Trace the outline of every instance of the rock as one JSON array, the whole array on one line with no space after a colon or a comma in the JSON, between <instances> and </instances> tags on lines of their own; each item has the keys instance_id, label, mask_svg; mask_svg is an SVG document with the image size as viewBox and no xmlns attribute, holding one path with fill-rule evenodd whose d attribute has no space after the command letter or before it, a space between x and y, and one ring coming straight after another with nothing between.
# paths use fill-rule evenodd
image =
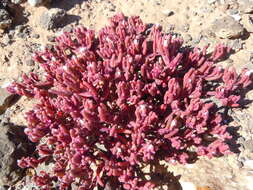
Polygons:
<instances>
[{"instance_id":1,"label":"rock","mask_svg":"<svg viewBox=\"0 0 253 190\"><path fill-rule=\"evenodd\" d=\"M10 36L9 35L5 35L4 37L3 35L2 42L5 46L10 45L12 41L11 40Z\"/></svg>"},{"instance_id":2,"label":"rock","mask_svg":"<svg viewBox=\"0 0 253 190\"><path fill-rule=\"evenodd\" d=\"M192 40L192 36L190 34L186 34L184 37L185 44L186 43L187 43L191 41Z\"/></svg>"},{"instance_id":3,"label":"rock","mask_svg":"<svg viewBox=\"0 0 253 190\"><path fill-rule=\"evenodd\" d=\"M253 16L251 15L244 14L246 15L242 15L242 23L245 28L248 32L253 33Z\"/></svg>"},{"instance_id":4,"label":"rock","mask_svg":"<svg viewBox=\"0 0 253 190\"><path fill-rule=\"evenodd\" d=\"M173 24L169 24L168 27L167 31L170 32L174 31L175 27L175 25Z\"/></svg>"},{"instance_id":5,"label":"rock","mask_svg":"<svg viewBox=\"0 0 253 190\"><path fill-rule=\"evenodd\" d=\"M234 40L233 40L229 42L229 46L233 48L232 49L236 51L236 52L244 48L243 47L244 42L240 39L236 39Z\"/></svg>"},{"instance_id":6,"label":"rock","mask_svg":"<svg viewBox=\"0 0 253 190\"><path fill-rule=\"evenodd\" d=\"M230 16L234 18L234 20L239 21L241 20L241 18L240 14L235 14Z\"/></svg>"},{"instance_id":7,"label":"rock","mask_svg":"<svg viewBox=\"0 0 253 190\"><path fill-rule=\"evenodd\" d=\"M189 182L180 181L180 185L182 186L182 190L197 190L197 188L193 183Z\"/></svg>"},{"instance_id":8,"label":"rock","mask_svg":"<svg viewBox=\"0 0 253 190\"><path fill-rule=\"evenodd\" d=\"M9 28L11 26L12 22L12 20L8 12L4 9L0 9L0 29L4 29L2 30Z\"/></svg>"},{"instance_id":9,"label":"rock","mask_svg":"<svg viewBox=\"0 0 253 190\"><path fill-rule=\"evenodd\" d=\"M40 38L40 35L38 34L33 34L32 37L36 39Z\"/></svg>"},{"instance_id":10,"label":"rock","mask_svg":"<svg viewBox=\"0 0 253 190\"><path fill-rule=\"evenodd\" d=\"M1 0L0 7L0 8L4 8L7 7L8 1L9 0Z\"/></svg>"},{"instance_id":11,"label":"rock","mask_svg":"<svg viewBox=\"0 0 253 190\"><path fill-rule=\"evenodd\" d=\"M12 3L16 4L20 4L24 1L22 0L11 0Z\"/></svg>"},{"instance_id":12,"label":"rock","mask_svg":"<svg viewBox=\"0 0 253 190\"><path fill-rule=\"evenodd\" d=\"M208 4L212 4L216 2L218 0L207 0Z\"/></svg>"},{"instance_id":13,"label":"rock","mask_svg":"<svg viewBox=\"0 0 253 190\"><path fill-rule=\"evenodd\" d=\"M175 13L171 10L168 9L161 12L166 16L171 16Z\"/></svg>"},{"instance_id":14,"label":"rock","mask_svg":"<svg viewBox=\"0 0 253 190\"><path fill-rule=\"evenodd\" d=\"M253 2L245 1L246 2L241 2L239 5L239 9L241 13L245 13L248 14L253 13Z\"/></svg>"},{"instance_id":15,"label":"rock","mask_svg":"<svg viewBox=\"0 0 253 190\"><path fill-rule=\"evenodd\" d=\"M188 32L190 27L190 25L188 24L182 24L184 25L180 25L178 28L178 30L184 32Z\"/></svg>"},{"instance_id":16,"label":"rock","mask_svg":"<svg viewBox=\"0 0 253 190\"><path fill-rule=\"evenodd\" d=\"M209 6L204 6L200 8L200 12L203 14L212 13L214 11L213 7ZM202 14L201 16L203 16Z\"/></svg>"},{"instance_id":17,"label":"rock","mask_svg":"<svg viewBox=\"0 0 253 190\"><path fill-rule=\"evenodd\" d=\"M29 58L26 60L25 61L25 65L30 66L35 66L35 61L34 63L33 59Z\"/></svg>"},{"instance_id":18,"label":"rock","mask_svg":"<svg viewBox=\"0 0 253 190\"><path fill-rule=\"evenodd\" d=\"M66 32L69 33L73 32L73 27L69 26L65 26L62 30L62 32Z\"/></svg>"},{"instance_id":19,"label":"rock","mask_svg":"<svg viewBox=\"0 0 253 190\"><path fill-rule=\"evenodd\" d=\"M229 15L235 15L239 13L240 12L236 9L229 9L228 12Z\"/></svg>"},{"instance_id":20,"label":"rock","mask_svg":"<svg viewBox=\"0 0 253 190\"><path fill-rule=\"evenodd\" d=\"M193 38L193 40L192 40L195 45L199 44L201 40L203 37L200 33L197 37Z\"/></svg>"},{"instance_id":21,"label":"rock","mask_svg":"<svg viewBox=\"0 0 253 190\"><path fill-rule=\"evenodd\" d=\"M29 11L25 10L23 12L23 17L25 17L25 18L30 16L31 14Z\"/></svg>"},{"instance_id":22,"label":"rock","mask_svg":"<svg viewBox=\"0 0 253 190\"><path fill-rule=\"evenodd\" d=\"M28 37L27 34L23 33L18 33L17 36L18 37L23 39Z\"/></svg>"},{"instance_id":23,"label":"rock","mask_svg":"<svg viewBox=\"0 0 253 190\"><path fill-rule=\"evenodd\" d=\"M5 110L12 105L15 101L16 100L18 99L18 95L11 94L4 88L0 88L0 114L4 113Z\"/></svg>"},{"instance_id":24,"label":"rock","mask_svg":"<svg viewBox=\"0 0 253 190\"><path fill-rule=\"evenodd\" d=\"M38 6L51 2L51 0L28 0L28 2L30 5L35 7Z\"/></svg>"},{"instance_id":25,"label":"rock","mask_svg":"<svg viewBox=\"0 0 253 190\"><path fill-rule=\"evenodd\" d=\"M242 168L243 167L243 163L238 161L237 160L236 164L238 168Z\"/></svg>"},{"instance_id":26,"label":"rock","mask_svg":"<svg viewBox=\"0 0 253 190\"><path fill-rule=\"evenodd\" d=\"M65 10L57 8L53 8L47 11L42 13L43 14L39 17L38 24L38 25L45 29L49 30L52 29L57 28L57 27L61 21L62 21L66 14Z\"/></svg>"},{"instance_id":27,"label":"rock","mask_svg":"<svg viewBox=\"0 0 253 190\"><path fill-rule=\"evenodd\" d=\"M15 126L9 123L5 123L1 122L0 125L1 130L0 137L0 186L11 185L12 185L18 181L22 176L21 177L22 173L23 170L17 166L17 160L24 156L27 156L33 152L34 150L31 143L28 140L23 132L23 128L19 126Z\"/></svg>"},{"instance_id":28,"label":"rock","mask_svg":"<svg viewBox=\"0 0 253 190\"><path fill-rule=\"evenodd\" d=\"M17 32L16 30L17 36L17 37L22 38L26 38L30 37L30 35L32 28L28 26L20 25L21 26L17 27L16 28Z\"/></svg>"},{"instance_id":29,"label":"rock","mask_svg":"<svg viewBox=\"0 0 253 190\"><path fill-rule=\"evenodd\" d=\"M252 65L253 61L253 52L251 52L249 56L249 61Z\"/></svg>"},{"instance_id":30,"label":"rock","mask_svg":"<svg viewBox=\"0 0 253 190\"><path fill-rule=\"evenodd\" d=\"M37 6L42 4L43 2L43 0L28 0L28 3L32 6Z\"/></svg>"},{"instance_id":31,"label":"rock","mask_svg":"<svg viewBox=\"0 0 253 190\"><path fill-rule=\"evenodd\" d=\"M246 160L244 163L244 167L249 169L253 169L253 160Z\"/></svg>"},{"instance_id":32,"label":"rock","mask_svg":"<svg viewBox=\"0 0 253 190\"><path fill-rule=\"evenodd\" d=\"M25 27L24 25L17 25L15 28L15 32L18 33L24 32L23 31Z\"/></svg>"},{"instance_id":33,"label":"rock","mask_svg":"<svg viewBox=\"0 0 253 190\"><path fill-rule=\"evenodd\" d=\"M211 28L214 32L217 37L222 38L230 38L228 39L235 38L239 38L243 36L245 31L242 25L237 21L230 16L227 16L220 19L215 20L212 24Z\"/></svg>"},{"instance_id":34,"label":"rock","mask_svg":"<svg viewBox=\"0 0 253 190\"><path fill-rule=\"evenodd\" d=\"M245 149L247 149L251 152L253 152L253 140L246 140L244 144Z\"/></svg>"},{"instance_id":35,"label":"rock","mask_svg":"<svg viewBox=\"0 0 253 190\"><path fill-rule=\"evenodd\" d=\"M47 40L50 42L55 42L56 37L51 35L49 36L47 36Z\"/></svg>"}]
</instances>

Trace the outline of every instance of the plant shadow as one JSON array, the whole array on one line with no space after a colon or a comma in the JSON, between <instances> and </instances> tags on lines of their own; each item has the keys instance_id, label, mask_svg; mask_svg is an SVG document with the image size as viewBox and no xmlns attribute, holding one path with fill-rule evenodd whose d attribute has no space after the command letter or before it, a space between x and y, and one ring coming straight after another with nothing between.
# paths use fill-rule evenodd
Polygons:
<instances>
[{"instance_id":1,"label":"plant shadow","mask_svg":"<svg viewBox=\"0 0 253 190\"><path fill-rule=\"evenodd\" d=\"M164 164L160 164L159 161L152 161L152 163L150 163L143 168L140 168L137 173L138 173L138 177L147 182L151 182L155 185L155 189L158 190L182 190L182 186L180 184L179 180L182 176L174 176L172 172L169 172L168 166ZM100 186L99 185L98 190L125 190L115 177L107 177L105 180L107 181L104 188Z\"/></svg>"},{"instance_id":2,"label":"plant shadow","mask_svg":"<svg viewBox=\"0 0 253 190\"><path fill-rule=\"evenodd\" d=\"M78 24L80 19L82 18L80 16L67 14L64 18L64 22L59 23L57 27L63 28L64 27L70 24L74 24L72 23Z\"/></svg>"},{"instance_id":3,"label":"plant shadow","mask_svg":"<svg viewBox=\"0 0 253 190\"><path fill-rule=\"evenodd\" d=\"M179 176L173 176L175 175L171 172L169 172L168 166L156 162L151 165L151 170L152 172L148 174L150 176L152 183L153 181L156 185L156 189L159 190L182 190L179 180L181 178L180 174Z\"/></svg>"}]
</instances>

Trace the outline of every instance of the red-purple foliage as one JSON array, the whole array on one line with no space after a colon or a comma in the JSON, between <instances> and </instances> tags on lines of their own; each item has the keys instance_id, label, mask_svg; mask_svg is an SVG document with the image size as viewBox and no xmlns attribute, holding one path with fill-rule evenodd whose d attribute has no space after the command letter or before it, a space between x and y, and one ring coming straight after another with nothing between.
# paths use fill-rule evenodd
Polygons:
<instances>
[{"instance_id":1,"label":"red-purple foliage","mask_svg":"<svg viewBox=\"0 0 253 190\"><path fill-rule=\"evenodd\" d=\"M34 167L50 158L54 163L53 173L47 174L42 172L41 176L35 176L36 184L46 189L50 188L51 180L57 178L61 185L61 189L65 189L73 183L77 183L80 190L91 190L98 184L103 187L105 176L115 176L126 190L150 190L156 185L138 176L138 171L143 163L149 163L156 159L171 162L188 163L191 159L191 155L196 154L210 157L230 153L229 148L226 142L231 137L227 131L227 126L222 121L222 117L218 110L218 105L212 100L219 99L223 106L239 107L240 91L251 84L251 71L244 69L241 74L237 74L235 69L218 67L215 62L228 53L229 49L219 44L209 57L206 52L207 46L202 50L196 48L192 50L182 47L182 40L171 35L163 34L160 26L153 26L151 32L138 17L126 18L123 14L119 14L110 19L110 24L101 30L97 39L94 31L82 27L75 29L73 33L65 33L57 38L57 45L51 50L47 49L43 52L36 53L34 59L39 62L46 72L44 76L40 78L35 74L23 75L23 83L15 82L8 88L10 92L38 99L39 103L26 116L28 125L25 131L31 141L38 142L42 139L46 139L46 143L40 143L37 148L39 158L24 158L18 162L21 167Z\"/></svg>"}]
</instances>

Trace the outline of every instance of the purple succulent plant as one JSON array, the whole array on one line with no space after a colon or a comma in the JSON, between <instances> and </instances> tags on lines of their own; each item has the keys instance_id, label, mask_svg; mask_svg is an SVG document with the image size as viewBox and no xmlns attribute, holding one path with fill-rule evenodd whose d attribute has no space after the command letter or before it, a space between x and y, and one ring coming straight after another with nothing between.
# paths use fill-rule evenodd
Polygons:
<instances>
[{"instance_id":1,"label":"purple succulent plant","mask_svg":"<svg viewBox=\"0 0 253 190\"><path fill-rule=\"evenodd\" d=\"M147 164L155 160L165 160L172 163L177 162L184 164L190 162L192 153L202 156L212 157L217 155L230 153L229 147L226 141L232 137L227 131L227 125L223 124L221 115L218 111L218 106L210 97L217 98L225 107L239 107L240 91L252 83L251 71L245 69L238 75L234 69L217 66L216 62L228 53L230 49L222 45L218 45L209 57L206 52L207 46L202 50L196 47L192 50L182 47L182 40L171 35L162 33L161 26L154 25L149 33L146 25L136 16L128 18L119 13L110 19L110 24L99 31L97 38L94 31L81 27L75 29L73 33L65 33L57 38L57 45L51 50L36 53L34 58L45 70L45 76L38 76L34 73L23 75L23 82L15 82L7 89L11 92L37 99L39 103L25 115L28 123L25 132L31 141L40 142L42 138L46 139L46 143L40 143L37 148L38 157L23 158L19 162L20 167L36 167L41 163L51 159L54 164L53 174L43 172L35 177L37 185L49 190L52 186L52 180L58 180L60 184L60 189L66 189L73 183L78 184L80 190L91 190L97 185L104 186L106 177L111 176L116 177L125 190L151 190L155 185L152 181L141 179L136 172L142 164ZM217 88L213 84L220 84Z\"/></svg>"}]
</instances>

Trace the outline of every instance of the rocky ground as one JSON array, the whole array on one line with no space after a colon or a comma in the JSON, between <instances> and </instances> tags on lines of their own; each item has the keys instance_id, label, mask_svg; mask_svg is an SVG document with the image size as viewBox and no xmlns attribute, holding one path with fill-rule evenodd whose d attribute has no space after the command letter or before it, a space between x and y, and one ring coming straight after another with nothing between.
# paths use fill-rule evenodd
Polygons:
<instances>
[{"instance_id":1,"label":"rocky ground","mask_svg":"<svg viewBox=\"0 0 253 190\"><path fill-rule=\"evenodd\" d=\"M43 48L52 46L55 37L63 31L71 31L72 27L78 25L86 26L97 31L107 23L109 17L118 12L123 12L126 16L138 15L147 23L158 23L162 25L165 32L173 33L183 38L186 45L202 47L210 43L210 51L214 45L221 42L231 46L234 51L226 60L219 64L226 66L234 66L239 69L244 67L253 68L253 0L175 0L171 1L165 0L50 0L36 0L0 0L0 110L0 126L1 130L0 137L0 189L33 189L33 185L30 180L33 171L24 171L19 169L16 164L16 160L34 151L34 147L26 138L21 129L26 125L23 114L32 107L33 102L25 98L21 98L8 94L4 88L11 80L18 80L22 72L42 72L37 63L32 60L32 53ZM247 109L238 109L230 113L233 119L231 130L235 137L230 144L235 153L228 156L211 159L201 158L194 163L184 166L180 165L168 166L165 170L170 172L167 182L159 189L180 190L253 190L253 105L249 104ZM253 100L253 90L246 95L249 100Z\"/></svg>"}]
</instances>

